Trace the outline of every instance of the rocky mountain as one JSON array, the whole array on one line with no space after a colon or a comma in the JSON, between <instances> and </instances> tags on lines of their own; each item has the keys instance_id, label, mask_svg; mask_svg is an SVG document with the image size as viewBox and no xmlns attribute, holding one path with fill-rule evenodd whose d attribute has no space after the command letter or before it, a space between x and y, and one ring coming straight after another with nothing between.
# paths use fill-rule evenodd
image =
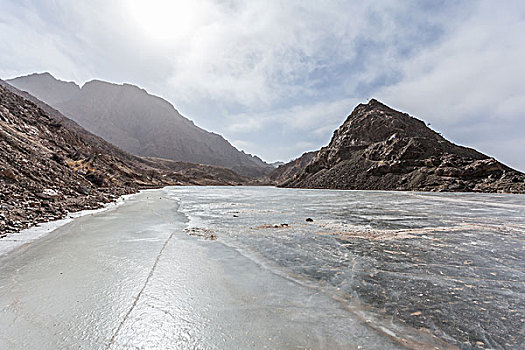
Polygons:
<instances>
[{"instance_id":1,"label":"rocky mountain","mask_svg":"<svg viewBox=\"0 0 525 350\"><path fill-rule=\"evenodd\" d=\"M57 80L49 73L43 73L41 74L33 74L26 77L22 77L6 81L11 85L20 90L29 92L31 95L36 97L40 100L52 106L69 100L75 97L80 92L80 88L76 83Z\"/></svg>"},{"instance_id":2,"label":"rocky mountain","mask_svg":"<svg viewBox=\"0 0 525 350\"><path fill-rule=\"evenodd\" d=\"M525 193L525 175L473 149L456 145L447 140L438 133L432 130L422 121L393 109L373 99L369 103L358 105L340 128L336 130L328 146L324 147L313 155L307 154L298 159L276 169L270 176L274 181L280 182L281 186L293 187L344 189L390 190L445 191L464 191Z\"/></svg>"},{"instance_id":3,"label":"rocky mountain","mask_svg":"<svg viewBox=\"0 0 525 350\"><path fill-rule=\"evenodd\" d=\"M286 164L287 163L281 161L277 161L269 164L275 168L277 168L282 165Z\"/></svg>"},{"instance_id":4,"label":"rocky mountain","mask_svg":"<svg viewBox=\"0 0 525 350\"><path fill-rule=\"evenodd\" d=\"M246 180L231 170L217 167L173 162L154 162L127 153L85 130L46 104L0 80L0 237L40 222L48 221L64 217L67 212L100 207L101 203L110 202L120 195L135 192L139 189L180 184L239 184Z\"/></svg>"},{"instance_id":5,"label":"rocky mountain","mask_svg":"<svg viewBox=\"0 0 525 350\"><path fill-rule=\"evenodd\" d=\"M282 183L288 180L292 180L297 178L297 177L312 160L318 152L306 152L298 158L286 163L280 165L268 176L270 180L275 183Z\"/></svg>"},{"instance_id":6,"label":"rocky mountain","mask_svg":"<svg viewBox=\"0 0 525 350\"><path fill-rule=\"evenodd\" d=\"M48 73L42 73L17 78L7 81L12 85L31 94L52 106L88 130L126 151L139 156L155 157L185 162L206 164L229 168L242 175L256 177L269 173L274 168L257 157L238 150L221 136L201 129L188 119L184 117L166 100L149 94L137 86L126 84L121 85L95 80L86 83L81 88L74 83L67 83L56 79Z\"/></svg>"}]
</instances>

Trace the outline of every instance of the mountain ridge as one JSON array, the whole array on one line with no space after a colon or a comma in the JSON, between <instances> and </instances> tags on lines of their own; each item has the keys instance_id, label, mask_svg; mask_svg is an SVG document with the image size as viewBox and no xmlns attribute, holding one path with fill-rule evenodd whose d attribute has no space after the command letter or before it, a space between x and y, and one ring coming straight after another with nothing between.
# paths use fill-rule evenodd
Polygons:
<instances>
[{"instance_id":1,"label":"mountain ridge","mask_svg":"<svg viewBox=\"0 0 525 350\"><path fill-rule=\"evenodd\" d=\"M229 169L212 166L160 160L151 160L132 155L124 151L84 129L75 122L63 116L60 112L25 92L19 90L0 80L0 237L20 230L38 223L62 218L69 212L100 207L102 203L111 202L121 195L135 192L140 189L177 185L239 185L247 180Z\"/></svg>"},{"instance_id":2,"label":"mountain ridge","mask_svg":"<svg viewBox=\"0 0 525 350\"><path fill-rule=\"evenodd\" d=\"M158 96L150 94L144 89L132 84L116 84L96 79L87 82L77 89L69 83L62 82L48 73L30 75L7 80L14 86L32 93L45 102L54 101L51 105L90 131L129 152L139 156L164 158L179 161L206 164L227 167L245 176L257 177L269 173L273 168L258 157L239 151L219 134L207 131L197 126L190 120L179 113L172 103ZM49 89L49 85L58 87ZM64 94L68 98L60 98Z\"/></svg>"}]
</instances>

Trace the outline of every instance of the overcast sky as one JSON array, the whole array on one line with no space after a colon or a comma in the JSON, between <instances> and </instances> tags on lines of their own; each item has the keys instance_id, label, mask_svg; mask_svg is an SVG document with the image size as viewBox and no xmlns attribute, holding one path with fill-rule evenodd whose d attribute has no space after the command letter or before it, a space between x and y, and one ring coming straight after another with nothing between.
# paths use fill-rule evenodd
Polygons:
<instances>
[{"instance_id":1,"label":"overcast sky","mask_svg":"<svg viewBox=\"0 0 525 350\"><path fill-rule=\"evenodd\" d=\"M211 0L172 1L168 0L0 0L0 77L5 79L36 72L48 71L58 78L83 83L95 78L119 83L126 82L138 85L172 102L181 113L203 128L222 134L237 147L260 156L267 161L288 160L327 144L333 132L357 104L374 97L391 106L431 123L432 127L454 142L473 147L521 170L525 170L525 1L405 1Z\"/></svg>"}]
</instances>

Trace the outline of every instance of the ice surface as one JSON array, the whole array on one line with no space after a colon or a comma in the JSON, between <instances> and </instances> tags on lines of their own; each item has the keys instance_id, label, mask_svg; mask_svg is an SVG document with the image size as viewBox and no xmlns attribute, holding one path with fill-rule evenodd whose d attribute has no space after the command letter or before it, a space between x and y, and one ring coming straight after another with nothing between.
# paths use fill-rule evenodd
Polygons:
<instances>
[{"instance_id":1,"label":"ice surface","mask_svg":"<svg viewBox=\"0 0 525 350\"><path fill-rule=\"evenodd\" d=\"M524 244L525 222L525 195L390 192L380 191L334 191L258 188L234 190L227 188L179 188L171 192L181 199L183 211L206 229L211 229L218 239L245 252L252 252L268 265L287 274L323 287L327 294L342 295L353 308L358 302L369 307L363 317L378 316L377 322L393 317L394 322L427 329L444 340L463 348L487 347L513 349L525 343L525 249ZM387 329L393 330L392 325L381 325ZM314 222L306 222L306 218L312 218Z\"/></svg>"},{"instance_id":2,"label":"ice surface","mask_svg":"<svg viewBox=\"0 0 525 350\"><path fill-rule=\"evenodd\" d=\"M201 240L184 233L188 220L179 210L179 201L168 196L169 191L158 190L139 194L111 211L80 217L61 227L22 250L16 250L0 258L0 349L53 349L66 348L89 349L130 349L319 348L324 349L402 348L398 343L344 308L341 303L315 289L304 286L274 273L221 242Z\"/></svg>"},{"instance_id":3,"label":"ice surface","mask_svg":"<svg viewBox=\"0 0 525 350\"><path fill-rule=\"evenodd\" d=\"M75 218L98 213L108 210L111 210L122 204L127 199L131 198L134 194L124 195L120 197L114 202L106 204L102 208L89 210L85 210L68 214L66 218L62 219L39 224L29 228L2 238L0 238L0 256L8 253L20 247L26 246L50 233L56 229L70 222Z\"/></svg>"},{"instance_id":4,"label":"ice surface","mask_svg":"<svg viewBox=\"0 0 525 350\"><path fill-rule=\"evenodd\" d=\"M426 349L459 347L518 348L523 343L525 270L523 236L525 229L525 197L512 195L432 194L393 192L300 190L254 187L178 187L144 192L131 198L113 210L77 218L31 244L0 257L0 349L47 349L68 348L91 349L213 349L236 348L390 349L401 348Z\"/></svg>"}]
</instances>

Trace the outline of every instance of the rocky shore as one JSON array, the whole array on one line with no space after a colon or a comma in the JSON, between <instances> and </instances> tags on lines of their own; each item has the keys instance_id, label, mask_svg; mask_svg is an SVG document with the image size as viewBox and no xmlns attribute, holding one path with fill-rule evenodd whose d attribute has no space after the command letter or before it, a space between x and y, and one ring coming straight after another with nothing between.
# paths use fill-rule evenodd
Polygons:
<instances>
[{"instance_id":1,"label":"rocky shore","mask_svg":"<svg viewBox=\"0 0 525 350\"><path fill-rule=\"evenodd\" d=\"M153 188L171 185L237 185L247 180L229 169L211 166L136 157L125 152L87 131L46 104L0 80L0 238L39 223L51 221L65 217L68 212L98 208L124 194L130 194L144 188Z\"/></svg>"},{"instance_id":2,"label":"rocky shore","mask_svg":"<svg viewBox=\"0 0 525 350\"><path fill-rule=\"evenodd\" d=\"M0 237L27 228L36 224L62 218L69 212L98 208L124 194L132 193L141 188L173 183L164 180L155 172L140 168L131 158L123 159L117 150L107 152L113 147L104 141L69 126L66 120L46 113L34 103L19 96L3 85L0 90Z\"/></svg>"}]
</instances>

